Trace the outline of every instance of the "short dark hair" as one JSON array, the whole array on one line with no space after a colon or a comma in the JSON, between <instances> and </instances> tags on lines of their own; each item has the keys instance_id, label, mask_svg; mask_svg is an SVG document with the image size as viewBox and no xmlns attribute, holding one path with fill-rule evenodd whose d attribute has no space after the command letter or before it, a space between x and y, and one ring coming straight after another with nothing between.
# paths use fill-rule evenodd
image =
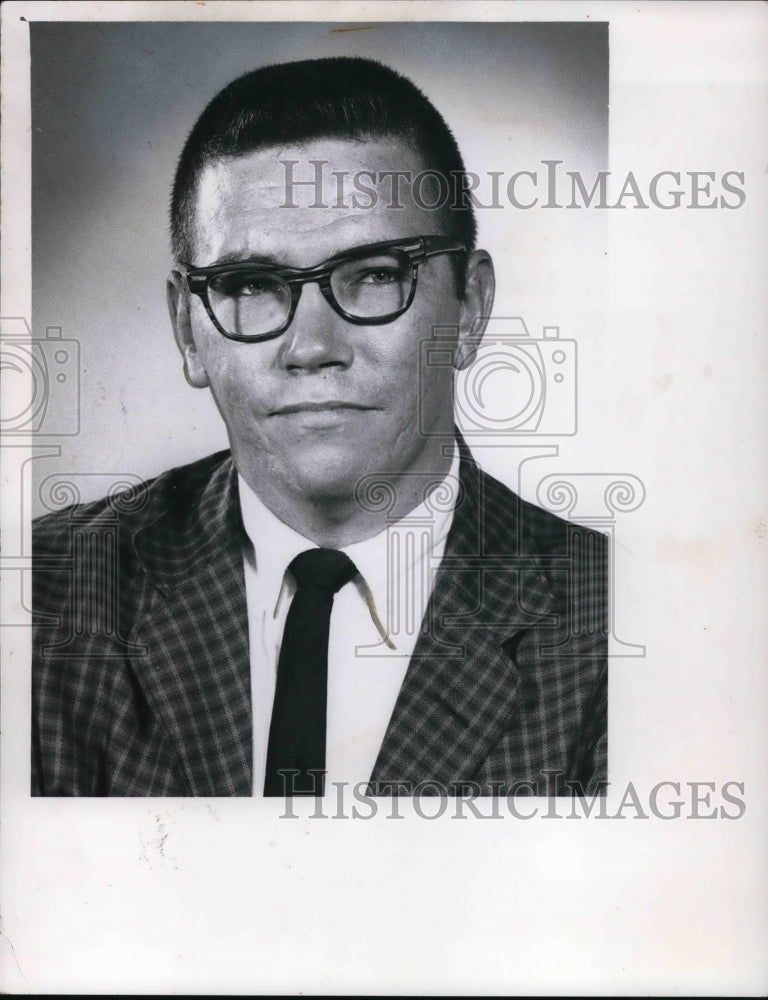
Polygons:
<instances>
[{"instance_id":1,"label":"short dark hair","mask_svg":"<svg viewBox=\"0 0 768 1000\"><path fill-rule=\"evenodd\" d=\"M453 133L432 103L409 79L379 62L361 58L335 57L264 66L235 79L214 97L196 122L185 143L176 170L171 201L170 220L172 253L177 261L191 262L194 254L194 218L196 191L201 173L208 164L220 158L245 154L265 147L330 138L361 140L396 138L407 141L422 157L426 168L444 176L451 192L463 193L462 179L466 169ZM476 224L470 200L452 195L439 210L445 235L461 240L472 251L476 238Z\"/></svg>"}]
</instances>

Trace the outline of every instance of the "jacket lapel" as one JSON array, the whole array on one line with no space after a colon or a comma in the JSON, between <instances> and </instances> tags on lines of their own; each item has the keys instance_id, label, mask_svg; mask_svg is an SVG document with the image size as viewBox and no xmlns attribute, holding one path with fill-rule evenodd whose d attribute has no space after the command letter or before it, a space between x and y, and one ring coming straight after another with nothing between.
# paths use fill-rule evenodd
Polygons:
<instances>
[{"instance_id":1,"label":"jacket lapel","mask_svg":"<svg viewBox=\"0 0 768 1000\"><path fill-rule=\"evenodd\" d=\"M250 795L252 729L248 632L237 482L233 463L229 458L215 470L200 494L177 495L158 519L134 535L134 545L154 588L148 615L138 625L137 638L147 646L147 656L136 662L139 679L154 712L164 723L192 795Z\"/></svg>"},{"instance_id":2,"label":"jacket lapel","mask_svg":"<svg viewBox=\"0 0 768 1000\"><path fill-rule=\"evenodd\" d=\"M514 494L502 517L488 516L484 495L487 483L461 438L460 497L425 619L370 780L374 795L397 782L438 782L445 788L471 779L508 724L515 707L520 670L537 625L553 626L557 610L548 577L526 537ZM152 591L148 609L130 638L145 645L148 655L134 660L136 674L153 712L164 724L191 795L251 795L252 725L247 611L242 556L243 537L234 465L229 458L217 467L200 494L181 494L133 538L135 549L148 575Z\"/></svg>"},{"instance_id":3,"label":"jacket lapel","mask_svg":"<svg viewBox=\"0 0 768 1000\"><path fill-rule=\"evenodd\" d=\"M443 789L470 780L501 735L513 711L520 677L517 653L535 625L553 623L554 598L546 573L527 549L525 532L513 503L502 519L487 515L484 493L488 481L478 468L461 437L460 495L427 613L370 780L370 792L381 795L394 788L394 782L438 782Z\"/></svg>"}]
</instances>

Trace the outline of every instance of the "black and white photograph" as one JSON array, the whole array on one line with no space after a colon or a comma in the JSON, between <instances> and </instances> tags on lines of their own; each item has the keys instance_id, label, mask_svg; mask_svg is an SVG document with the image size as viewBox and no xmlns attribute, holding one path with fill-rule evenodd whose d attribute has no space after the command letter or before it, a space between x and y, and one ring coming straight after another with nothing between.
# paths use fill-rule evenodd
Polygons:
<instances>
[{"instance_id":1,"label":"black and white photograph","mask_svg":"<svg viewBox=\"0 0 768 1000\"><path fill-rule=\"evenodd\" d=\"M606 786L608 537L528 504L481 469L472 451L502 450L506 466L577 430L577 339L545 324L541 336L527 332L524 317L494 317L495 257L478 239L484 215L499 214L507 240L527 242L509 221L515 205L530 204L538 183L556 189L558 160L489 177L480 159L469 173L449 124L409 75L361 52L391 47L450 108L463 91L456 117L476 150L484 122L469 58L462 86L435 77L445 51L491 48L499 64L498 94L523 92L518 113L530 120L542 62L550 66L546 87L554 108L547 121L520 125L525 142L547 141L567 159L573 186L606 159L608 44L606 24L478 25L387 25L363 35L325 25L35 25L31 27L33 131L33 322L57 332L39 347L87 368L91 391L61 364L69 389L44 416L39 438L79 412L78 430L55 463L44 458L32 468L39 501L54 509L34 529L32 787L34 795L322 795L326 782L386 794L567 794ZM229 53L211 65L215 86L199 85L201 112L174 144L183 116L166 94L181 65L217 46ZM167 58L137 94L134 66L126 55L163 51ZM517 287L531 269L515 262L523 247L500 261L498 281ZM72 505L71 497L112 475L112 497ZM183 465L224 423L228 448ZM582 243L584 267L601 285L598 238ZM190 389L204 389L219 414L189 415ZM292 55L304 48L332 54L262 65L277 50ZM126 164L138 147L149 169L141 186ZM62 94L87 113L76 132L62 106ZM144 259L163 261L169 233L171 264L162 282ZM62 262L58 249L65 238L83 250ZM454 373L464 372L462 408L454 403ZM498 149L511 140L503 117L495 128ZM116 158L105 179L96 148ZM307 344L295 339L307 311ZM81 66L103 65L83 81Z\"/></svg>"},{"instance_id":2,"label":"black and white photograph","mask_svg":"<svg viewBox=\"0 0 768 1000\"><path fill-rule=\"evenodd\" d=\"M766 688L764 671L766 571L766 192L764 118L768 17L752 4L382 3L5 4L3 11L2 571L3 989L18 992L584 995L761 995L768 979L764 956Z\"/></svg>"}]
</instances>

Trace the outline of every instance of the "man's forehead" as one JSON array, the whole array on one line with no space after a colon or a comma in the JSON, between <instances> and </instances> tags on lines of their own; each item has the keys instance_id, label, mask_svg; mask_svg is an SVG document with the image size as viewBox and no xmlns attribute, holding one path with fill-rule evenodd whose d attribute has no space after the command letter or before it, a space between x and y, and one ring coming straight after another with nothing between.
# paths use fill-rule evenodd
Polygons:
<instances>
[{"instance_id":1,"label":"man's forehead","mask_svg":"<svg viewBox=\"0 0 768 1000\"><path fill-rule=\"evenodd\" d=\"M314 206L321 200L326 203L338 201L342 185L360 192L359 184L389 188L393 175L397 173L415 176L424 170L423 158L413 147L400 138L392 137L372 140L323 139L297 144L267 147L236 156L220 157L207 164L202 173L198 186L198 198L220 196L231 191L260 193L265 206L279 207L291 203L306 207ZM325 197L319 200L320 185ZM358 187L353 186L357 177Z\"/></svg>"},{"instance_id":2,"label":"man's forehead","mask_svg":"<svg viewBox=\"0 0 768 1000\"><path fill-rule=\"evenodd\" d=\"M438 232L436 213L419 207L412 199L412 180L425 171L421 156L404 141L395 138L365 141L330 139L277 147L272 146L235 157L222 157L205 166L197 187L196 226L199 248L208 261L223 251L239 253L243 243L256 252L260 241L322 233L330 239L338 232L340 242L353 238L362 243L401 235Z\"/></svg>"}]
</instances>

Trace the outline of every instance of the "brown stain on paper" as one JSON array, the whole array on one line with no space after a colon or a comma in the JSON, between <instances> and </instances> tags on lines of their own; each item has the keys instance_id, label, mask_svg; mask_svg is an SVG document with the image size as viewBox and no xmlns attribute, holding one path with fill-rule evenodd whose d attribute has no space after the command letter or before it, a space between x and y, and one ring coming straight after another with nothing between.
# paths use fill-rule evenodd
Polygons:
<instances>
[{"instance_id":1,"label":"brown stain on paper","mask_svg":"<svg viewBox=\"0 0 768 1000\"><path fill-rule=\"evenodd\" d=\"M381 25L368 25L366 26L353 27L345 28L340 28L330 29L330 33L344 33L358 31L371 30L380 26Z\"/></svg>"}]
</instances>

